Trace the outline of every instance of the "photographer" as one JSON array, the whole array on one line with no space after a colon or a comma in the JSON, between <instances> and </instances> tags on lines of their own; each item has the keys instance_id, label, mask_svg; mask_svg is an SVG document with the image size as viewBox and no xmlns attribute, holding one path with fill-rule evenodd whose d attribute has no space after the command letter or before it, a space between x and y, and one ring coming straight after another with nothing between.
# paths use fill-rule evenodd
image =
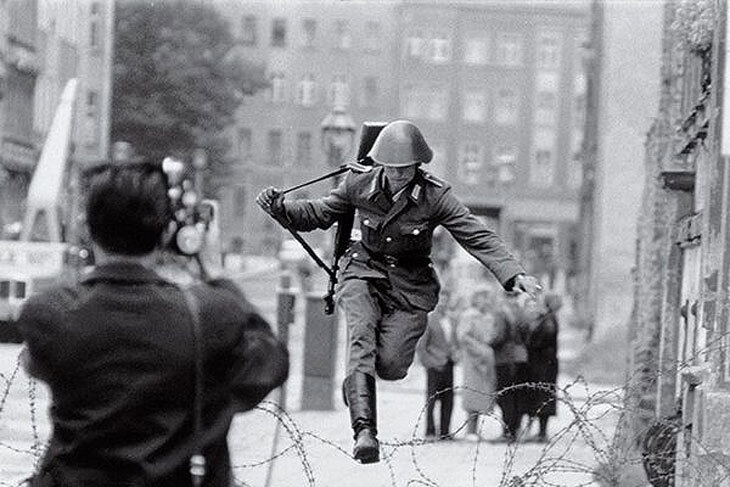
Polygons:
<instances>
[{"instance_id":1,"label":"photographer","mask_svg":"<svg viewBox=\"0 0 730 487\"><path fill-rule=\"evenodd\" d=\"M151 164L103 165L88 173L87 223L94 246L97 266L76 284L60 286L30 298L20 314L19 327L25 340L24 365L30 374L48 383L54 403L50 411L54 433L32 486L193 486L190 458L200 452L207 466L202 486L232 486L227 434L234 414L254 408L269 392L283 383L288 374L288 352L231 281L221 280L198 284L185 291L153 272L158 247L172 219L165 176L159 167Z\"/></svg>"}]
</instances>

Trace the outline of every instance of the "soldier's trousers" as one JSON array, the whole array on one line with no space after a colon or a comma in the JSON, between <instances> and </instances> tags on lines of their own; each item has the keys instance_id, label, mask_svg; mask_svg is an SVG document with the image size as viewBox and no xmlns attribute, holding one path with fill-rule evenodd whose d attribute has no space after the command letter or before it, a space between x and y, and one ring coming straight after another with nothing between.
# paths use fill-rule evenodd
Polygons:
<instances>
[{"instance_id":1,"label":"soldier's trousers","mask_svg":"<svg viewBox=\"0 0 730 487\"><path fill-rule=\"evenodd\" d=\"M405 377L413 360L418 339L423 335L427 324L427 312L404 305L392 305L396 301L390 297L387 290L373 282L360 279L348 279L342 283L338 293L338 310L347 322L348 335L347 376L355 372L360 372L386 380L398 380Z\"/></svg>"}]
</instances>

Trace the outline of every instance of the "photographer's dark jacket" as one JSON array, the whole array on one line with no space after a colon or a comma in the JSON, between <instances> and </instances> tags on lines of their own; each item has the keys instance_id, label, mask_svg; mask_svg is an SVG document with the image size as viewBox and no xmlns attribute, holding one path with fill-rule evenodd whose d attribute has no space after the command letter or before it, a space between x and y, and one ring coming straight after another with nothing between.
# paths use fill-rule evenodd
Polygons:
<instances>
[{"instance_id":1,"label":"photographer's dark jacket","mask_svg":"<svg viewBox=\"0 0 730 487\"><path fill-rule=\"evenodd\" d=\"M52 392L51 416L54 433L35 482L35 486L190 486L189 459L193 449L194 347L191 317L182 291L150 270L135 264L109 264L97 268L75 285L63 286L31 297L22 310L18 324L30 353L30 371L47 382ZM191 288L199 301L204 351L204 452L209 470L203 486L230 486L231 480L227 435L234 413L249 410L286 379L288 371L288 353L263 320L231 282L224 280Z\"/></svg>"},{"instance_id":2,"label":"photographer's dark jacket","mask_svg":"<svg viewBox=\"0 0 730 487\"><path fill-rule=\"evenodd\" d=\"M366 173L348 173L344 180L326 197L315 200L284 201L284 216L295 229L303 231L329 228L342 216L354 210L358 210L362 240L351 247L341 261L342 281L352 278L369 279L388 279L401 298L415 308L429 311L433 309L438 299L439 284L430 259L434 229L440 225L444 226L462 247L489 269L505 287L510 288L516 275L525 272L521 265L509 253L500 237L489 229L456 198L448 184L419 168L414 179L394 202L385 188L382 166Z\"/></svg>"}]
</instances>

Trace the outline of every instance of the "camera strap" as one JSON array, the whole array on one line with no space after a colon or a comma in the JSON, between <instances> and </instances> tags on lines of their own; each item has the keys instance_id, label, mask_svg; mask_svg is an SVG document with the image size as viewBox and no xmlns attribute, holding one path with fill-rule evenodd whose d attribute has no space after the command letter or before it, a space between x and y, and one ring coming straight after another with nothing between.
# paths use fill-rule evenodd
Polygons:
<instances>
[{"instance_id":1,"label":"camera strap","mask_svg":"<svg viewBox=\"0 0 730 487\"><path fill-rule=\"evenodd\" d=\"M197 487L201 486L206 473L206 463L202 451L202 412L203 390L203 341L199 301L189 287L179 287L183 293L192 322L194 359L194 375L193 434L194 450L190 460L190 470L193 486Z\"/></svg>"}]
</instances>

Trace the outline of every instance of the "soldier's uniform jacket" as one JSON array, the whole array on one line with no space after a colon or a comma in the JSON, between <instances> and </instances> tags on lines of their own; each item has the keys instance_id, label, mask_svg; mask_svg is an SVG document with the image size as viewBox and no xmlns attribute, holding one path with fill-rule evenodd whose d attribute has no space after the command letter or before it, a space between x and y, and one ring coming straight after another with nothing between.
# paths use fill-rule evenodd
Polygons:
<instances>
[{"instance_id":1,"label":"soldier's uniform jacket","mask_svg":"<svg viewBox=\"0 0 730 487\"><path fill-rule=\"evenodd\" d=\"M458 200L447 183L419 168L413 180L394 201L385 189L383 168L379 167L367 173L349 172L340 184L326 197L315 200L284 201L284 216L295 229L302 231L330 228L342 215L358 210L362 240L351 246L342 259L340 281L353 278L366 279L384 279L390 282L389 288L413 307L429 311L436 306L440 286L429 257L431 253L433 230L442 224L461 246L488 268L504 286L510 286L513 277L525 271L509 252L500 237L489 229Z\"/></svg>"}]
</instances>

